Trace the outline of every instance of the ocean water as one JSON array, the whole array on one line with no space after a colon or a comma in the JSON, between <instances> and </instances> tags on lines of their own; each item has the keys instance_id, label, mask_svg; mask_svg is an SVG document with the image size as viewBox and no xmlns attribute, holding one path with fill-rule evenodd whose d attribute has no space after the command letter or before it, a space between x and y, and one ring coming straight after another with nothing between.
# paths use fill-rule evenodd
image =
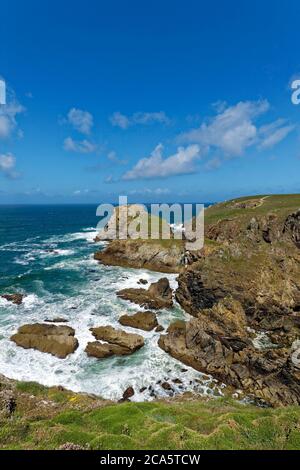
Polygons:
<instances>
[{"instance_id":1,"label":"ocean water","mask_svg":"<svg viewBox=\"0 0 300 470\"><path fill-rule=\"evenodd\" d=\"M146 332L119 325L118 320L121 314L135 312L142 309L115 296L118 289L138 286L137 282L141 277L153 283L163 275L149 271L102 266L93 260L94 251L104 248L105 243L95 244L93 240L96 233L96 206L91 205L65 206L0 206L0 294L18 292L26 295L22 305L17 306L0 298L0 373L14 379L38 382L45 385L62 385L72 390L93 393L108 399L119 399L127 386L133 386L136 392L132 400L140 401L153 399L148 388L143 394L138 391L143 387L152 387L158 397L170 396L172 392L165 391L158 382L180 378L182 384L172 385L175 394L191 391L203 395L220 395L222 388L216 381L185 366L162 351L157 344L159 333ZM69 320L68 324L75 329L79 344L77 351L63 360L34 350L26 350L17 346L9 339L19 326L26 323L42 322L57 317L63 317ZM88 358L84 350L88 341L95 340L88 329L99 325L110 325L143 335L145 339L145 346L131 356L102 359ZM165 309L158 313L158 322L166 328L172 320L187 318L178 304L172 309ZM176 275L167 275L173 288L176 288Z\"/></svg>"}]
</instances>

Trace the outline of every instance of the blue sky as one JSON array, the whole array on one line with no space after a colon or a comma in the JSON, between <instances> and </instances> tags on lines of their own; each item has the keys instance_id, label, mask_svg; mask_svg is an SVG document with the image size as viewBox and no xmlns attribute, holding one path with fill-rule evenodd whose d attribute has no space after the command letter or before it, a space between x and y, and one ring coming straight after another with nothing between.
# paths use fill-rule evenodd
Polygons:
<instances>
[{"instance_id":1,"label":"blue sky","mask_svg":"<svg viewBox=\"0 0 300 470\"><path fill-rule=\"evenodd\" d=\"M7 83L7 105L0 105L0 203L54 203L115 202L119 194L125 194L133 201L192 201L196 202L215 201L248 194L300 192L299 172L300 166L300 107L291 103L291 81L300 74L299 42L299 1L190 1L94 1L12 1L1 4L0 39L0 75Z\"/></svg>"}]
</instances>

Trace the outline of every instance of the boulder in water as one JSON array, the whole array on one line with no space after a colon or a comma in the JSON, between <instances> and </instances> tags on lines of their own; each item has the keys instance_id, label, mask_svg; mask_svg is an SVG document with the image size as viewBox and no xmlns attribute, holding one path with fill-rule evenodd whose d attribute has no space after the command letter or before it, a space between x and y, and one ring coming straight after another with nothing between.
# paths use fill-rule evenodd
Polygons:
<instances>
[{"instance_id":1,"label":"boulder in water","mask_svg":"<svg viewBox=\"0 0 300 470\"><path fill-rule=\"evenodd\" d=\"M150 331L157 327L158 325L156 314L150 311L145 311L147 312L138 312L132 315L122 315L119 319L120 324L124 326L129 326L133 328L141 329L146 331Z\"/></svg>"},{"instance_id":2,"label":"boulder in water","mask_svg":"<svg viewBox=\"0 0 300 470\"><path fill-rule=\"evenodd\" d=\"M18 305L22 304L24 296L24 295L17 293L15 294L5 294L0 296L5 299L7 299L6 300L15 304Z\"/></svg>"},{"instance_id":3,"label":"boulder in water","mask_svg":"<svg viewBox=\"0 0 300 470\"><path fill-rule=\"evenodd\" d=\"M74 337L75 333L74 329L68 326L62 326L42 324L28 324L20 327L17 333L12 336L11 340L21 347L28 349L32 348L42 352L49 353L59 358L64 358L75 351L78 346L78 340Z\"/></svg>"},{"instance_id":4,"label":"boulder in water","mask_svg":"<svg viewBox=\"0 0 300 470\"><path fill-rule=\"evenodd\" d=\"M124 332L126 331L116 329L111 326L103 326L99 327L93 328L90 329L93 335L97 340L104 341L112 345L116 345L120 347L125 348L129 351L128 354L133 353L144 345L144 338L140 335Z\"/></svg>"}]
</instances>

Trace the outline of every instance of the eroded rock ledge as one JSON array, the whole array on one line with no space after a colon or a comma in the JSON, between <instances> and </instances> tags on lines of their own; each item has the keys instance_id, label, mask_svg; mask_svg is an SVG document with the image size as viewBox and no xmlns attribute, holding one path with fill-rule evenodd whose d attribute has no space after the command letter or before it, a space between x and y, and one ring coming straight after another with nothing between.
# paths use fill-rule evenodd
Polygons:
<instances>
[{"instance_id":1,"label":"eroded rock ledge","mask_svg":"<svg viewBox=\"0 0 300 470\"><path fill-rule=\"evenodd\" d=\"M172 293L169 282L167 278L161 278L158 282L152 283L148 289L136 288L129 288L121 290L117 292L118 297L136 303L145 308L158 310L164 308L171 308L173 304Z\"/></svg>"},{"instance_id":2,"label":"eroded rock ledge","mask_svg":"<svg viewBox=\"0 0 300 470\"><path fill-rule=\"evenodd\" d=\"M234 387L265 401L272 405L295 405L300 404L300 368L296 367L291 358L291 350L287 348L273 349L259 351L252 346L246 327L246 317L241 305L236 301L227 298L221 301L211 309L204 310L199 316L186 323L178 321L170 325L166 335L162 335L159 340L159 346L173 357L201 372L210 374L222 382Z\"/></svg>"},{"instance_id":3,"label":"eroded rock ledge","mask_svg":"<svg viewBox=\"0 0 300 470\"><path fill-rule=\"evenodd\" d=\"M140 269L147 269L159 272L172 273L177 273L183 270L181 262L183 250L181 244L176 241L172 242L171 240L165 245L159 242L153 241L149 242L141 240L115 240L110 242L108 246L102 251L95 252L94 258L103 264L115 266L130 267Z\"/></svg>"},{"instance_id":4,"label":"eroded rock ledge","mask_svg":"<svg viewBox=\"0 0 300 470\"><path fill-rule=\"evenodd\" d=\"M100 358L104 358L116 355L128 355L133 353L144 346L144 338L137 334L128 333L122 330L116 329L111 326L100 326L102 327L91 328L91 332L98 341L90 342L88 343L85 352L90 356ZM104 341L105 343L99 342Z\"/></svg>"}]
</instances>

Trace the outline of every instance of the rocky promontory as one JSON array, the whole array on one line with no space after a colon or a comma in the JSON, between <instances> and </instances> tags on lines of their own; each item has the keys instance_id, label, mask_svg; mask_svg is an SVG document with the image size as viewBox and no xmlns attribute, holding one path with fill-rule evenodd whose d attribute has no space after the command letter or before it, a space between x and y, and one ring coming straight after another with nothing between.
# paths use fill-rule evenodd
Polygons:
<instances>
[{"instance_id":1,"label":"rocky promontory","mask_svg":"<svg viewBox=\"0 0 300 470\"><path fill-rule=\"evenodd\" d=\"M105 227L96 235L95 242L106 241L110 242L104 249L95 253L94 258L103 264L108 265L146 269L168 273L176 273L182 271L182 259L184 251L184 244L183 240L174 239L174 235L170 225L165 221L158 217L149 215L146 209L143 205L132 204L127 206L122 206L116 207L110 219ZM140 220L144 220L147 228L146 233L140 232L138 238L130 236L124 237L124 233L130 233L130 227L136 216ZM154 240L151 236L151 226L155 223L158 228L158 238ZM164 227L164 233L169 233L169 240L162 236L162 231Z\"/></svg>"}]
</instances>

